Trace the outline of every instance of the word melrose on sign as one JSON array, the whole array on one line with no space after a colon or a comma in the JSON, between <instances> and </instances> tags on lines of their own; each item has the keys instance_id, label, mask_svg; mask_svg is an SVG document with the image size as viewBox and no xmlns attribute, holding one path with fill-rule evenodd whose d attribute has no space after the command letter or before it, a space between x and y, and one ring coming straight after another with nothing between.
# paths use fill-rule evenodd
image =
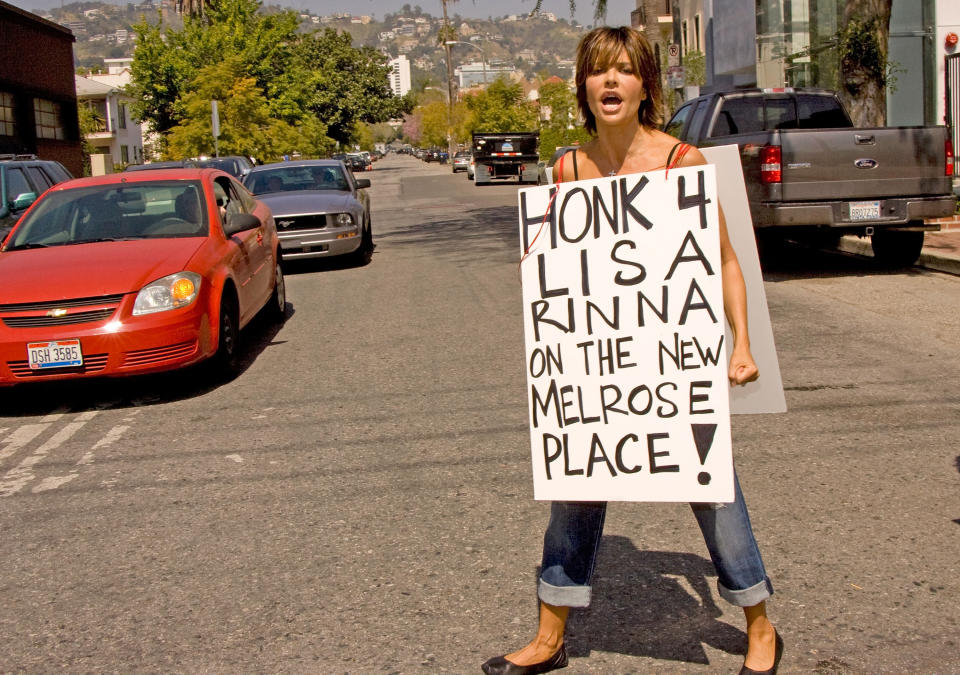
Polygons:
<instances>
[{"instance_id":1,"label":"word melrose on sign","mask_svg":"<svg viewBox=\"0 0 960 675\"><path fill-rule=\"evenodd\" d=\"M534 493L537 499L581 501L671 501L728 502L733 500L726 348L720 267L719 224L715 171L710 165L606 178L520 190L519 198L520 243L527 255L521 267Z\"/></svg>"}]
</instances>

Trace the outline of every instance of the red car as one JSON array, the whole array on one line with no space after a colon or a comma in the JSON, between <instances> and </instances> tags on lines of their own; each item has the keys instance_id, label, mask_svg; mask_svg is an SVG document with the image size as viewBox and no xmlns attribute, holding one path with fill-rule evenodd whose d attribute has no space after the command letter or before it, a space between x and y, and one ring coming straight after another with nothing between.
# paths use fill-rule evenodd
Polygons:
<instances>
[{"instance_id":1,"label":"red car","mask_svg":"<svg viewBox=\"0 0 960 675\"><path fill-rule=\"evenodd\" d=\"M263 308L281 321L285 310L285 291L274 220L269 210L227 173L213 169L169 169L72 180L49 189L27 211L0 247L0 385L91 376L119 376L174 369L212 358L218 369L228 374L236 370L240 330Z\"/></svg>"}]
</instances>

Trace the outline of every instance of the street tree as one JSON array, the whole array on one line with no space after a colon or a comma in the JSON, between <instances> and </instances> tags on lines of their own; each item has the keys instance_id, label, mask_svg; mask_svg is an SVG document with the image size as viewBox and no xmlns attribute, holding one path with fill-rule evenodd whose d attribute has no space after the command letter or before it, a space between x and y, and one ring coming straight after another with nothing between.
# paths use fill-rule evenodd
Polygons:
<instances>
[{"instance_id":1,"label":"street tree","mask_svg":"<svg viewBox=\"0 0 960 675\"><path fill-rule=\"evenodd\" d=\"M888 49L892 0L846 0L843 13L842 25L838 34L838 44L840 60L840 96L856 126L883 126L886 121L886 86L889 74Z\"/></svg>"},{"instance_id":2,"label":"street tree","mask_svg":"<svg viewBox=\"0 0 960 675\"><path fill-rule=\"evenodd\" d=\"M323 120L328 127L330 137L344 144L349 144L357 122L377 123L400 117L413 108L412 96L395 97L389 86L387 57L371 47L353 48L351 34L328 28L305 36L294 46L287 68L273 79L267 89L271 96L286 97L289 105L305 110Z\"/></svg>"},{"instance_id":3,"label":"street tree","mask_svg":"<svg viewBox=\"0 0 960 675\"><path fill-rule=\"evenodd\" d=\"M166 154L170 158L179 159L204 155L213 156L216 147L222 155L254 156L264 161L278 160L282 155L297 151L308 157L321 156L333 151L333 142L326 134L326 127L316 119L308 120L298 125L287 123L273 115L266 98L254 79L244 75L242 64L235 58L201 69L194 81L191 89L183 97L184 121L170 130ZM220 135L215 146L212 131L211 100L218 100Z\"/></svg>"},{"instance_id":4,"label":"street tree","mask_svg":"<svg viewBox=\"0 0 960 675\"><path fill-rule=\"evenodd\" d=\"M538 126L538 112L534 103L525 100L522 87L519 83L511 84L500 78L480 92L465 97L466 106L469 112L469 117L466 123L466 130L471 133L479 131L492 132L515 132L536 130Z\"/></svg>"},{"instance_id":5,"label":"street tree","mask_svg":"<svg viewBox=\"0 0 960 675\"><path fill-rule=\"evenodd\" d=\"M376 123L397 117L412 108L412 99L395 97L389 87L387 58L372 48L354 48L349 33L340 34L331 29L303 34L299 32L299 17L292 11L261 14L259 0L220 0L208 5L204 17L185 16L182 30L144 21L134 26L138 43L134 55L131 92L136 99L134 114L150 123L153 130L163 134L184 122L187 112L183 96L195 87L193 83L202 68L236 58L245 76L253 79L257 88L263 93L272 116L296 128L312 128L310 120L323 119L328 135L342 144L349 144L358 122Z\"/></svg>"},{"instance_id":6,"label":"street tree","mask_svg":"<svg viewBox=\"0 0 960 675\"><path fill-rule=\"evenodd\" d=\"M578 114L575 94L565 82L557 80L543 83L539 89L540 97L541 123L540 128L540 153L543 160L549 159L558 147L582 143L590 140L590 135L578 121Z\"/></svg>"}]
</instances>

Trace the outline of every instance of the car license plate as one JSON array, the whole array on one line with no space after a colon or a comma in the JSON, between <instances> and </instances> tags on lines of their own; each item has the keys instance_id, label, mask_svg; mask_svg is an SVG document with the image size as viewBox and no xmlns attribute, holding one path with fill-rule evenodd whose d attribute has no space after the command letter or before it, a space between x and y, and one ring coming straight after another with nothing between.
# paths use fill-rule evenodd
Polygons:
<instances>
[{"instance_id":1,"label":"car license plate","mask_svg":"<svg viewBox=\"0 0 960 675\"><path fill-rule=\"evenodd\" d=\"M849 204L850 214L850 220L854 221L869 220L876 220L880 218L880 201L870 201L868 202L853 202Z\"/></svg>"},{"instance_id":2,"label":"car license plate","mask_svg":"<svg viewBox=\"0 0 960 675\"><path fill-rule=\"evenodd\" d=\"M38 369L79 366L84 363L79 339L27 343L28 362L31 369Z\"/></svg>"}]
</instances>

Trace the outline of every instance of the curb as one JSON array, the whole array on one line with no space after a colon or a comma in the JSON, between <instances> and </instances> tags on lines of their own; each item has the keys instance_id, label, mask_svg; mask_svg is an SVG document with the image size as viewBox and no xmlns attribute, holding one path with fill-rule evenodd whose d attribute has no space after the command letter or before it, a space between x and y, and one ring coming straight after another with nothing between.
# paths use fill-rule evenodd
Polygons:
<instances>
[{"instance_id":1,"label":"curb","mask_svg":"<svg viewBox=\"0 0 960 675\"><path fill-rule=\"evenodd\" d=\"M960 275L960 259L942 255L929 248L924 248L914 266L955 275ZM841 251L867 257L874 257L869 239L848 235L844 235L837 248Z\"/></svg>"}]
</instances>

